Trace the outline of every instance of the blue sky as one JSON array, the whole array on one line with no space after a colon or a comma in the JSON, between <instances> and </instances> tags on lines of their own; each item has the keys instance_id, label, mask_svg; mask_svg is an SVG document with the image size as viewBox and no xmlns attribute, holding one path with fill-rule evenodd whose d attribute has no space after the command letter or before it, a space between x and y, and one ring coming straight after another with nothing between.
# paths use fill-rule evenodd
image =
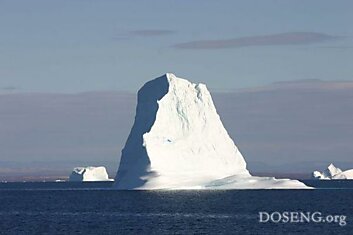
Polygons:
<instances>
[{"instance_id":1,"label":"blue sky","mask_svg":"<svg viewBox=\"0 0 353 235\"><path fill-rule=\"evenodd\" d=\"M114 177L120 154L132 125L136 101L136 92L145 82L168 72L172 72L191 81L206 83L212 92L218 110L226 128L242 151L252 172L290 172L308 173L317 169L322 169L332 162L344 169L352 168L353 138L352 112L353 96L353 13L353 1L297 0L220 1L196 0L157 1L69 0L0 0L0 180L12 174L48 174L67 175L73 167L81 165L105 165Z\"/></svg>"},{"instance_id":2,"label":"blue sky","mask_svg":"<svg viewBox=\"0 0 353 235\"><path fill-rule=\"evenodd\" d=\"M12 91L51 92L77 92L97 90L123 90L135 92L144 82L167 72L171 72L196 82L203 82L215 90L229 90L247 87L261 86L272 82L308 79L315 79L339 81L344 80L353 80L353 26L352 1L325 1L321 0L303 1L164 1L131 1L35 0L0 0L0 89L4 92Z\"/></svg>"}]
</instances>

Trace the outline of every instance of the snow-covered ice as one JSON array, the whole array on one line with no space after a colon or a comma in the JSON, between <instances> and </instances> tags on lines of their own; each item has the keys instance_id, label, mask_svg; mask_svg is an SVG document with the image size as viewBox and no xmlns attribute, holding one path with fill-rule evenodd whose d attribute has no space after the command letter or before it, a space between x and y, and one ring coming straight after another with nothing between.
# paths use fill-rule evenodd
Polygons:
<instances>
[{"instance_id":1,"label":"snow-covered ice","mask_svg":"<svg viewBox=\"0 0 353 235\"><path fill-rule=\"evenodd\" d=\"M331 163L323 172L315 171L312 173L312 177L315 179L323 180L340 179L353 179L353 169L343 171L339 168L336 167Z\"/></svg>"},{"instance_id":2,"label":"snow-covered ice","mask_svg":"<svg viewBox=\"0 0 353 235\"><path fill-rule=\"evenodd\" d=\"M121 158L115 181L115 187L119 189L202 189L267 188L307 188L304 184L295 180L284 179L278 180L272 177L252 177L246 167L246 163L241 153L228 134L222 123L213 103L210 93L204 84L194 84L184 79L179 78L169 73L165 75L148 82L139 90L135 120L125 146L122 152Z\"/></svg>"},{"instance_id":3,"label":"snow-covered ice","mask_svg":"<svg viewBox=\"0 0 353 235\"><path fill-rule=\"evenodd\" d=\"M74 168L69 178L69 181L112 181L112 179L109 179L107 172L105 167L102 166L98 167L94 167L90 166L88 167L78 167Z\"/></svg>"}]
</instances>

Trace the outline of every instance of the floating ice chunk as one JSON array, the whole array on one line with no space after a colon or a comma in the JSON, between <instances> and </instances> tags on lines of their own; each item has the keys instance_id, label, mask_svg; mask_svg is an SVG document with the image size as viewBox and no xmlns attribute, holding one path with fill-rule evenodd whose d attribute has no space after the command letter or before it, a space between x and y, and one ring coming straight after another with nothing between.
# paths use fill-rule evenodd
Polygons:
<instances>
[{"instance_id":1,"label":"floating ice chunk","mask_svg":"<svg viewBox=\"0 0 353 235\"><path fill-rule=\"evenodd\" d=\"M323 180L340 179L353 179L353 169L343 171L339 168L335 167L332 163L322 172L316 171L313 172L312 177L315 179Z\"/></svg>"},{"instance_id":2,"label":"floating ice chunk","mask_svg":"<svg viewBox=\"0 0 353 235\"><path fill-rule=\"evenodd\" d=\"M112 181L112 179L109 179L106 169L102 166L98 167L94 167L91 166L87 167L78 167L74 168L69 178L69 181Z\"/></svg>"}]
</instances>

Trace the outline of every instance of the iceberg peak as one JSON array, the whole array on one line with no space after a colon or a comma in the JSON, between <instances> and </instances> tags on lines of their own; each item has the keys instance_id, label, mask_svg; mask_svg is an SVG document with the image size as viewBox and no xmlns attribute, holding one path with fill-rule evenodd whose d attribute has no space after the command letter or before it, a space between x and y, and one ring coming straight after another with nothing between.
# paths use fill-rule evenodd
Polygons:
<instances>
[{"instance_id":1,"label":"iceberg peak","mask_svg":"<svg viewBox=\"0 0 353 235\"><path fill-rule=\"evenodd\" d=\"M164 75L169 79L176 79L177 78L175 74L169 72Z\"/></svg>"}]
</instances>

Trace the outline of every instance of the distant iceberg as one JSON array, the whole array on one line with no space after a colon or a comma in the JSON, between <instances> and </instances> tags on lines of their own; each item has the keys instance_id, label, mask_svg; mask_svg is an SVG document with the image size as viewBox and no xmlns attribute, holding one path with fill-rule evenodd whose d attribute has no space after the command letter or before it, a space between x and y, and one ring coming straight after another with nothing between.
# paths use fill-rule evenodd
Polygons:
<instances>
[{"instance_id":1,"label":"distant iceberg","mask_svg":"<svg viewBox=\"0 0 353 235\"><path fill-rule=\"evenodd\" d=\"M119 189L245 189L264 188L268 189L277 188L308 188L306 185L296 180L282 179L278 180L272 177L253 177L246 168L246 163L241 153L225 129L213 103L210 93L205 84L194 84L184 79L179 78L169 73L165 75L148 82L139 90L135 120L129 136L122 152L120 163L115 180L115 187Z\"/></svg>"},{"instance_id":2,"label":"distant iceberg","mask_svg":"<svg viewBox=\"0 0 353 235\"><path fill-rule=\"evenodd\" d=\"M336 167L331 163L323 172L315 171L312 174L312 178L322 180L329 180L336 179L340 180L345 179L353 179L353 169L343 171L339 168Z\"/></svg>"},{"instance_id":3,"label":"distant iceberg","mask_svg":"<svg viewBox=\"0 0 353 235\"><path fill-rule=\"evenodd\" d=\"M73 182L92 181L113 181L113 179L109 179L106 169L106 168L102 166L98 167L88 166L90 167L78 167L74 168L69 178L69 181Z\"/></svg>"}]
</instances>

